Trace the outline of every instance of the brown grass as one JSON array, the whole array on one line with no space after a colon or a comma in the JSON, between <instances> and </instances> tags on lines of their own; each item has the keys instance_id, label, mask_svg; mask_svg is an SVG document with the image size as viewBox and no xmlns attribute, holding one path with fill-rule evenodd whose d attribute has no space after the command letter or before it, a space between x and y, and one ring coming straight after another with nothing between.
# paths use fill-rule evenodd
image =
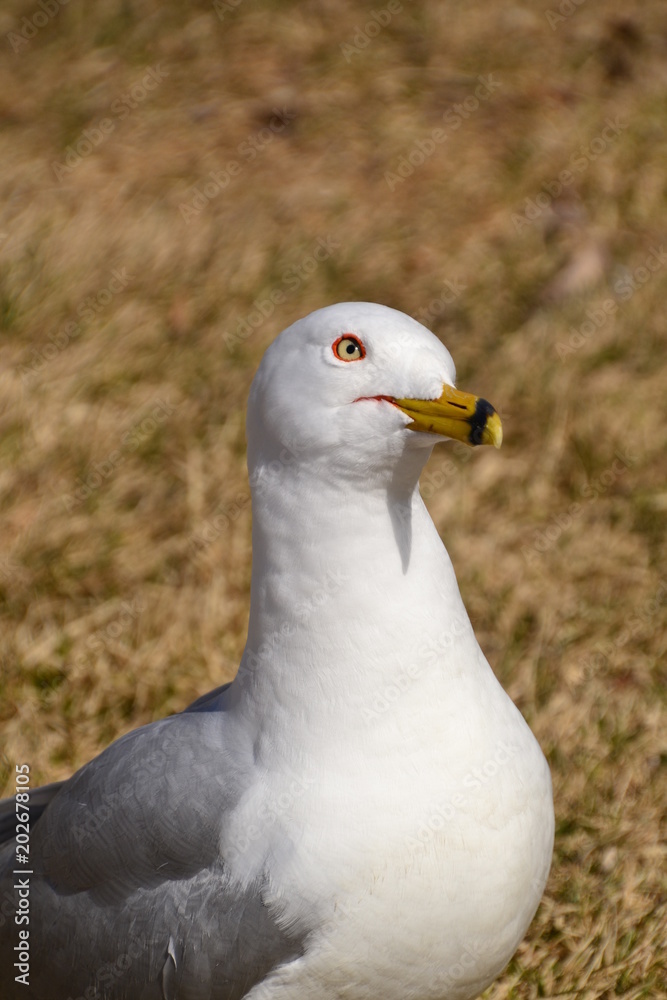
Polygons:
<instances>
[{"instance_id":1,"label":"brown grass","mask_svg":"<svg viewBox=\"0 0 667 1000\"><path fill-rule=\"evenodd\" d=\"M418 316L423 309L457 360L460 384L492 399L503 415L507 442L498 455L438 448L423 480L429 506L451 553L481 644L549 755L555 784L557 839L552 875L537 918L505 975L485 994L489 999L549 997L665 997L664 765L665 677L665 370L667 267L636 272L665 237L667 15L659 2L585 3L551 28L545 2L407 3L363 50L343 52L376 7L331 0L286 4L244 0L220 20L211 4L100 1L94 5L68 4L15 53L9 39L0 74L2 189L0 229L2 600L2 762L7 780L15 761L31 763L34 783L65 777L122 732L173 711L235 672L245 639L251 552L243 425L247 388L263 350L280 329L316 307L346 298L380 301ZM517 217L592 142L594 154L530 224ZM384 176L439 127L448 137L393 191ZM59 179L52 165L105 117L114 125L95 149ZM188 222L179 207L231 160L240 171ZM442 119L491 72L500 85L456 129ZM157 64L168 75L123 119L109 109ZM234 339L240 320L276 289L285 298L247 339ZM321 237L340 246L299 283L284 272L301 266ZM250 160L240 145L269 125L277 107L287 124ZM0 14L3 36L39 10L37 3L13 1ZM614 311L584 336L572 335L606 301ZM98 466L100 484L78 501L74 492ZM126 286L107 295L113 271L126 269ZM619 124L599 146L608 119Z\"/></svg>"}]
</instances>

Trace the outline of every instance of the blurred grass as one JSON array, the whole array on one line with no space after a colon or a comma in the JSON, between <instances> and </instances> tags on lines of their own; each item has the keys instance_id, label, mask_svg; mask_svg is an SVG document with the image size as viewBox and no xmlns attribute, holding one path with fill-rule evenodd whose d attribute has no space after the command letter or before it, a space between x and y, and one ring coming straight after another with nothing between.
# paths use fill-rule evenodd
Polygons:
<instances>
[{"instance_id":1,"label":"blurred grass","mask_svg":"<svg viewBox=\"0 0 667 1000\"><path fill-rule=\"evenodd\" d=\"M251 558L243 421L248 386L262 352L279 330L316 307L347 298L380 301L417 316L423 309L457 361L460 384L494 400L503 417L507 440L500 455L438 448L424 477L429 507L448 546L481 644L550 756L559 827L552 876L538 916L512 964L486 997L665 997L665 750L665 389L667 267L658 266L628 295L628 283L666 236L667 12L658 2L584 4L550 27L548 3L408 3L361 49L374 7L333 0L290 4L245 0L235 7L148 1L66 5L24 45L13 37L38 6L9 0L0 15L6 51L0 70L0 298L1 720L2 779L16 760L30 762L35 782L63 778L124 731L174 711L236 671L245 638ZM60 180L54 167L106 116L115 127ZM448 137L391 191L385 178L439 127ZM187 223L180 208L233 160L240 168ZM453 129L442 118L467 99L490 73L500 85ZM243 321L276 290L285 296L248 336L235 337ZM616 310L569 353L562 348L609 299ZM310 272L304 264L322 238L340 245ZM136 89L150 67L167 74L151 91ZM122 289L107 296L114 271L132 276ZM623 127L592 155L609 120ZM280 132L270 130L277 109L294 116ZM575 177L554 197L554 181L569 167ZM588 149L582 170L571 166Z\"/></svg>"}]
</instances>

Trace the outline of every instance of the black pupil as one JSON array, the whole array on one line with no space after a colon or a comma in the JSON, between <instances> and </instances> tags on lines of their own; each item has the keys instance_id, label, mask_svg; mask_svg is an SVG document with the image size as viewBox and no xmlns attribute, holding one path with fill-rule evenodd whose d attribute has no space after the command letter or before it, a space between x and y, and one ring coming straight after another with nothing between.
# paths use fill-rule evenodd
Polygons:
<instances>
[{"instance_id":1,"label":"black pupil","mask_svg":"<svg viewBox=\"0 0 667 1000\"><path fill-rule=\"evenodd\" d=\"M350 342L347 346L346 348L346 352L350 355L354 353L357 349L357 345L354 343Z\"/></svg>"}]
</instances>

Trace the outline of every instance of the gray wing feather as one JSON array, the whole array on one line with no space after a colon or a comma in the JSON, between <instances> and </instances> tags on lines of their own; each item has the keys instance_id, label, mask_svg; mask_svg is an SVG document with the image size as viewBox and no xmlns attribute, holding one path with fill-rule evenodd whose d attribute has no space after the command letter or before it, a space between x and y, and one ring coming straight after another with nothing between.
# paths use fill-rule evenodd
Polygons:
<instances>
[{"instance_id":1,"label":"gray wing feather","mask_svg":"<svg viewBox=\"0 0 667 1000\"><path fill-rule=\"evenodd\" d=\"M266 881L261 878L241 889L231 883L218 847L225 812L233 807L242 791L234 779L252 761L252 750L237 731L229 736L226 713L210 710L210 702L223 692L219 688L180 714L136 730L118 740L66 782L30 792L41 814L31 831L30 924L31 971L29 988L15 982L13 948L19 937L10 911L17 901L13 888L14 844L10 841L0 851L0 995L4 999L57 1000L84 997L96 1000L238 1000L277 965L298 956L302 943L277 927L262 899Z\"/></svg>"},{"instance_id":2,"label":"gray wing feather","mask_svg":"<svg viewBox=\"0 0 667 1000\"><path fill-rule=\"evenodd\" d=\"M64 782L56 782L35 789L30 793L29 808L30 822L31 826L35 824ZM15 798L0 800L0 845L14 838L16 830L16 809Z\"/></svg>"},{"instance_id":3,"label":"gray wing feather","mask_svg":"<svg viewBox=\"0 0 667 1000\"><path fill-rule=\"evenodd\" d=\"M217 711L220 705L221 695L231 686L231 682L228 682L198 698L187 707L183 712L213 711Z\"/></svg>"}]
</instances>

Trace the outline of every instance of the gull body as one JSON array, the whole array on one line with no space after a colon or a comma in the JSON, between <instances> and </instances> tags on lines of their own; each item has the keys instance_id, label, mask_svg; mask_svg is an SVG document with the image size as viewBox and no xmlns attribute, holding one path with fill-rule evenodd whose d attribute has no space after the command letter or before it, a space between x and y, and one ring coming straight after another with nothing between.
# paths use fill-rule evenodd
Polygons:
<instances>
[{"instance_id":1,"label":"gull body","mask_svg":"<svg viewBox=\"0 0 667 1000\"><path fill-rule=\"evenodd\" d=\"M283 332L268 349L253 383L248 410L248 463L253 499L253 566L248 640L236 680L199 700L185 712L124 736L55 791L32 829L31 984L26 992L5 969L17 928L0 926L2 995L56 1000L97 988L99 997L180 1000L335 1000L466 1000L479 994L508 962L537 908L548 875L553 841L553 809L549 768L531 731L494 676L475 639L448 556L420 496L417 479L439 434L421 429L412 404L439 400L456 379L452 357L436 337L408 316L372 303L344 303L315 312ZM6 885L11 887L15 845L9 840L5 850Z\"/></svg>"}]
</instances>

